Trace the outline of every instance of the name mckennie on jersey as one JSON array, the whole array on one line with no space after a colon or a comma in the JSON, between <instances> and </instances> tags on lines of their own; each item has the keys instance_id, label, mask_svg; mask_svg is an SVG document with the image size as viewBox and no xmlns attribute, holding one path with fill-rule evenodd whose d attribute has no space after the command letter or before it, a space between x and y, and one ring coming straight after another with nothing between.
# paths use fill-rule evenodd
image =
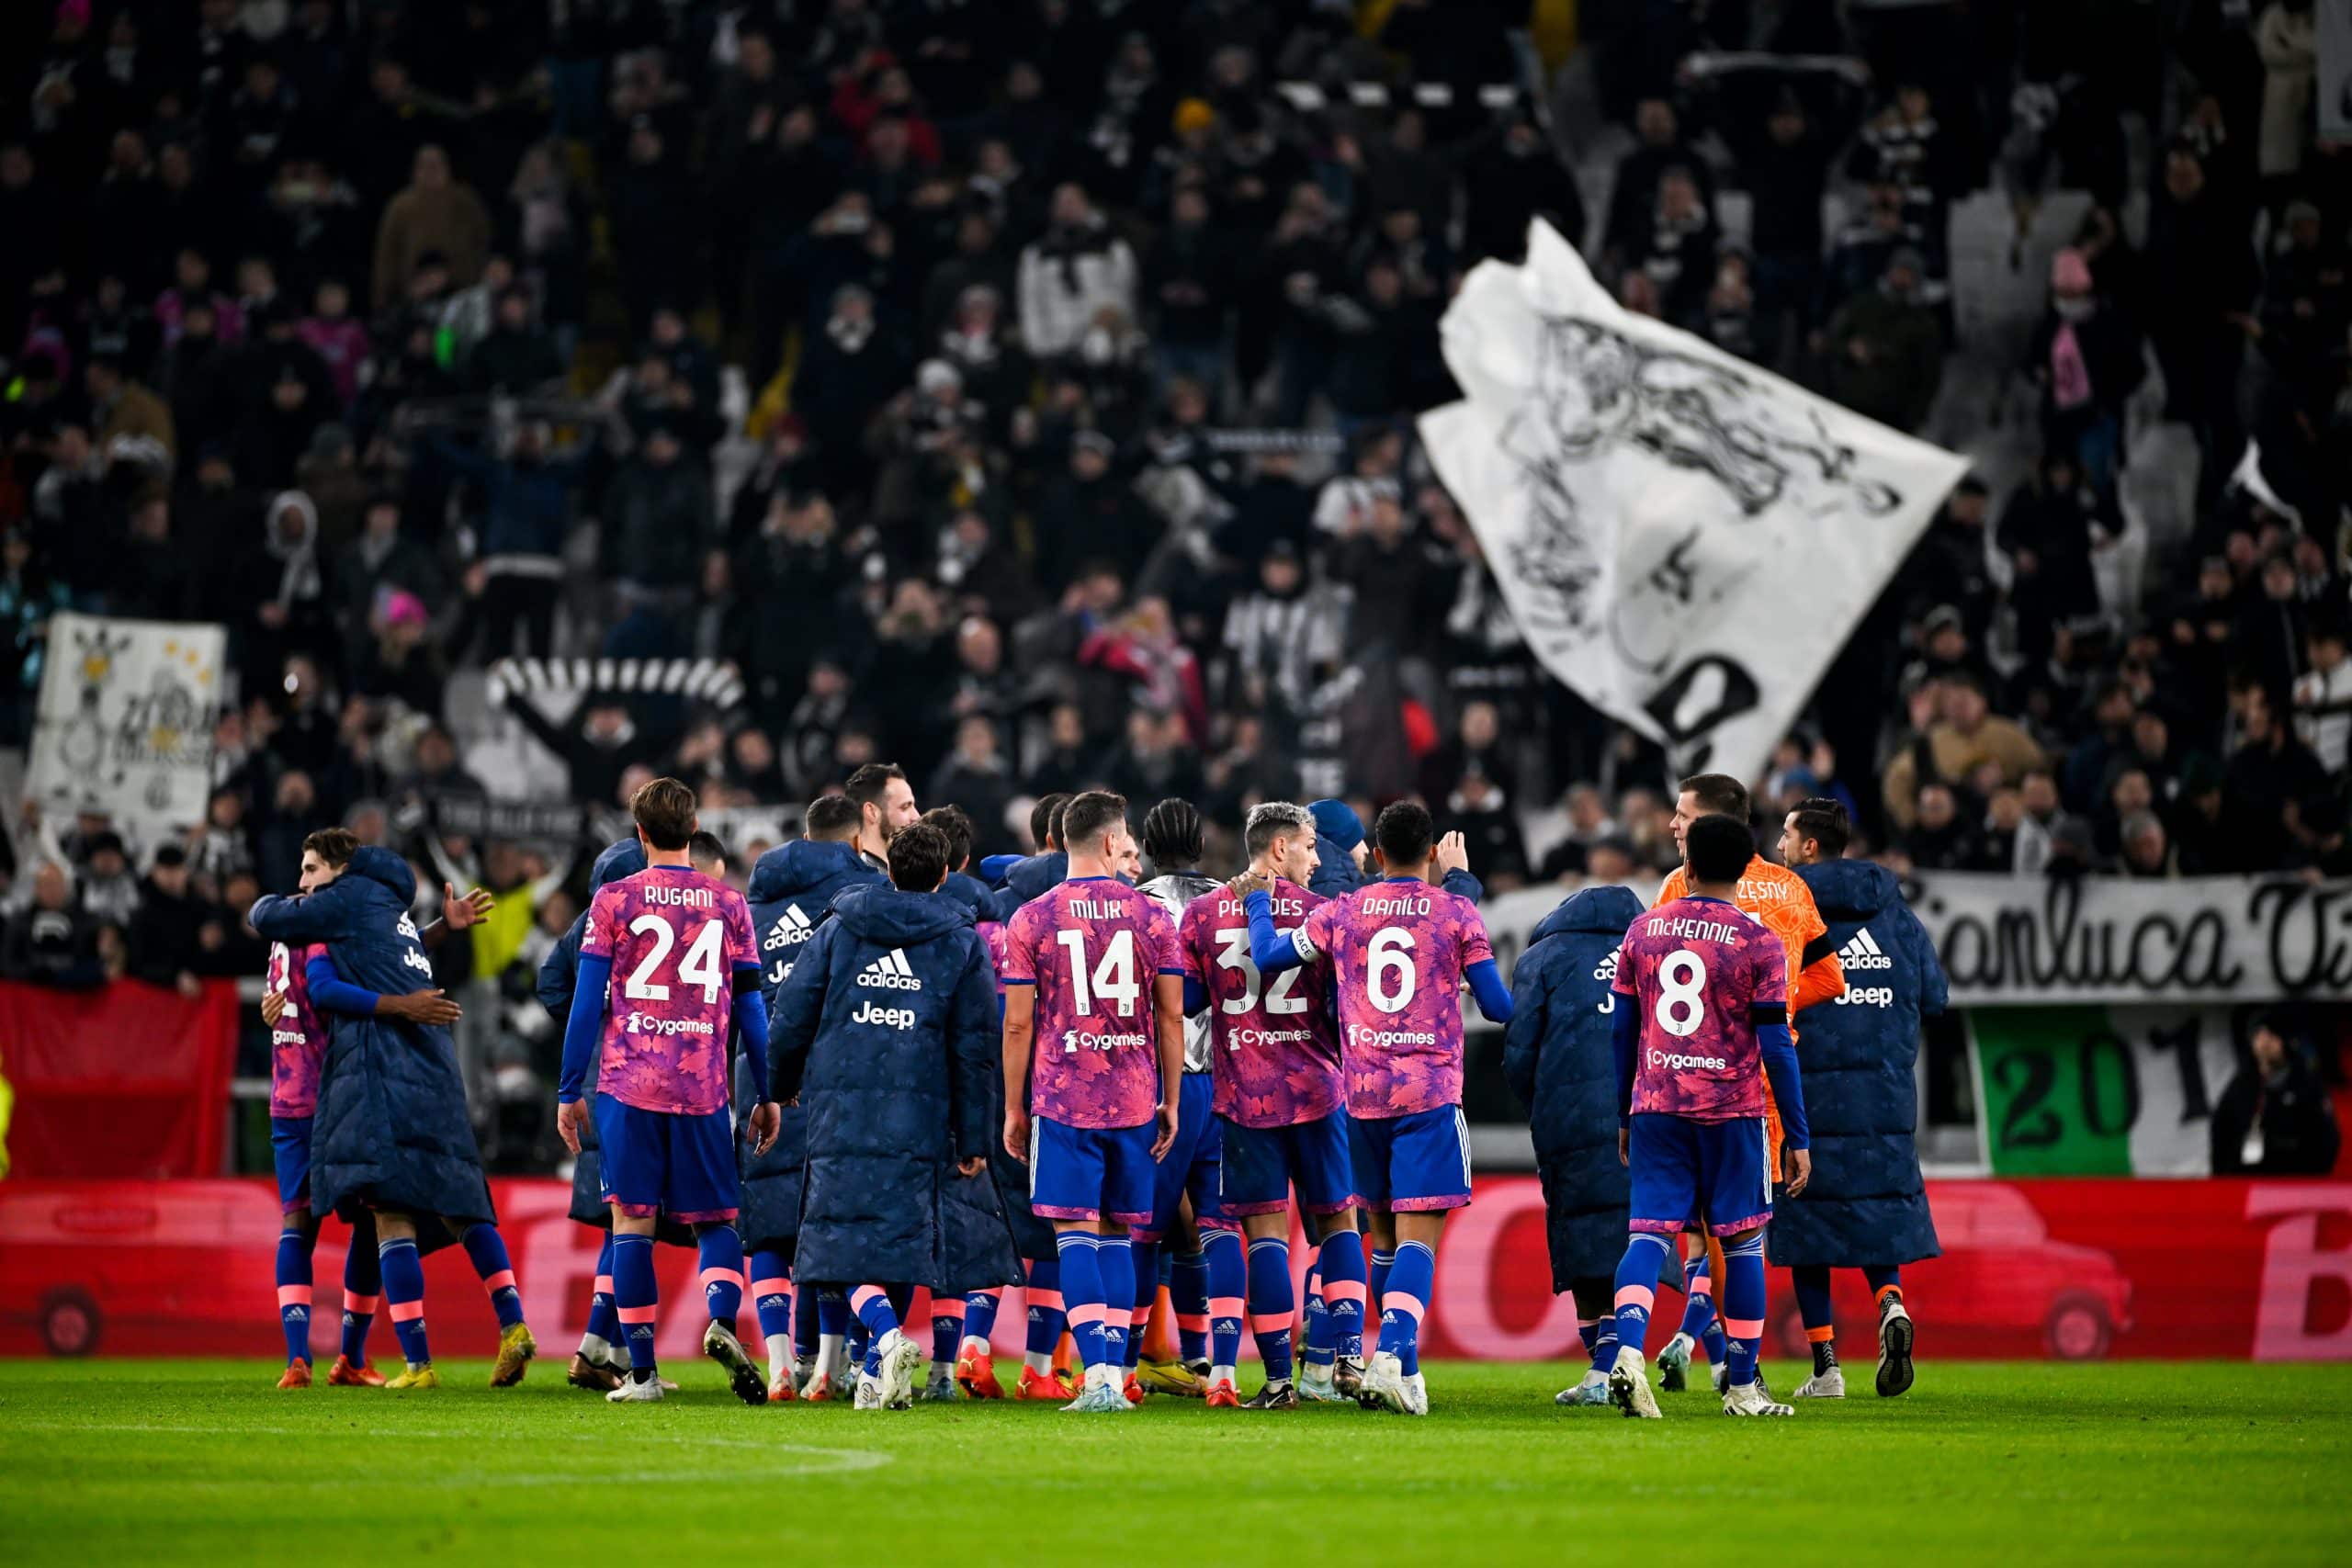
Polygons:
<instances>
[{"instance_id":1,"label":"name mckennie on jersey","mask_svg":"<svg viewBox=\"0 0 2352 1568\"><path fill-rule=\"evenodd\" d=\"M857 976L855 983L865 987L913 991L923 989L922 979L913 976L903 950L894 948L887 954L869 963Z\"/></svg>"}]
</instances>

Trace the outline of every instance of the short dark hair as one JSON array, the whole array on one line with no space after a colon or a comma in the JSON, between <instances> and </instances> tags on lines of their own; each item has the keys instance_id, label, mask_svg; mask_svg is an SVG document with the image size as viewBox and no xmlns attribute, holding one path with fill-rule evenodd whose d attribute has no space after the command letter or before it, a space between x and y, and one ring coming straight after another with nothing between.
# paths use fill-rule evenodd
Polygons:
<instances>
[{"instance_id":1,"label":"short dark hair","mask_svg":"<svg viewBox=\"0 0 2352 1568\"><path fill-rule=\"evenodd\" d=\"M1716 812L1693 822L1686 831L1685 847L1692 886L1723 886L1736 883L1754 855L1755 840L1745 819Z\"/></svg>"},{"instance_id":2,"label":"short dark hair","mask_svg":"<svg viewBox=\"0 0 2352 1568\"><path fill-rule=\"evenodd\" d=\"M938 887L949 866L949 837L936 827L919 820L894 835L888 849L888 873L895 887L907 892L931 892Z\"/></svg>"},{"instance_id":3,"label":"short dark hair","mask_svg":"<svg viewBox=\"0 0 2352 1568\"><path fill-rule=\"evenodd\" d=\"M1198 864L1204 852L1204 829L1199 811L1186 800L1170 797L1159 802L1145 817L1142 847L1157 872L1190 868Z\"/></svg>"},{"instance_id":4,"label":"short dark hair","mask_svg":"<svg viewBox=\"0 0 2352 1568\"><path fill-rule=\"evenodd\" d=\"M1682 794L1693 795L1702 812L1736 818L1744 825L1750 819L1751 812L1749 790L1742 782L1732 775L1721 773L1701 773L1683 778L1678 783L1678 796Z\"/></svg>"},{"instance_id":5,"label":"short dark hair","mask_svg":"<svg viewBox=\"0 0 2352 1568\"><path fill-rule=\"evenodd\" d=\"M1059 832L1066 851L1080 845L1095 846L1110 829L1126 820L1127 802L1124 796L1105 791L1091 791L1075 795L1063 809Z\"/></svg>"},{"instance_id":6,"label":"short dark hair","mask_svg":"<svg viewBox=\"0 0 2352 1568\"><path fill-rule=\"evenodd\" d=\"M967 813L959 806L951 804L935 807L918 818L918 825L930 827L940 832L947 840L947 863L950 870L960 870L968 863L975 836L974 826Z\"/></svg>"},{"instance_id":7,"label":"short dark hair","mask_svg":"<svg viewBox=\"0 0 2352 1568\"><path fill-rule=\"evenodd\" d=\"M1419 866L1428 860L1434 840L1434 823L1429 809L1418 800L1405 799L1391 804L1375 818L1374 837L1385 866L1392 873Z\"/></svg>"},{"instance_id":8,"label":"short dark hair","mask_svg":"<svg viewBox=\"0 0 2352 1568\"><path fill-rule=\"evenodd\" d=\"M637 791L630 802L631 815L651 849L662 852L685 851L696 825L696 798L692 788L678 778L663 776L650 781Z\"/></svg>"},{"instance_id":9,"label":"short dark hair","mask_svg":"<svg viewBox=\"0 0 2352 1568\"><path fill-rule=\"evenodd\" d=\"M1030 832L1032 842L1040 852L1058 837L1056 830L1060 814L1071 797L1068 793L1057 792L1041 796L1033 807L1030 816Z\"/></svg>"},{"instance_id":10,"label":"short dark hair","mask_svg":"<svg viewBox=\"0 0 2352 1568\"><path fill-rule=\"evenodd\" d=\"M1801 837L1816 840L1826 857L1833 859L1842 857L1851 838L1851 824L1844 805L1834 797L1810 797L1802 801L1792 814L1794 829Z\"/></svg>"},{"instance_id":11,"label":"short dark hair","mask_svg":"<svg viewBox=\"0 0 2352 1568\"><path fill-rule=\"evenodd\" d=\"M844 795L826 794L810 802L804 815L804 836L814 840L845 841L854 835L862 819L858 807Z\"/></svg>"},{"instance_id":12,"label":"short dark hair","mask_svg":"<svg viewBox=\"0 0 2352 1568\"><path fill-rule=\"evenodd\" d=\"M690 837L686 847L690 861L697 864L723 863L729 858L726 847L715 833L697 829Z\"/></svg>"},{"instance_id":13,"label":"short dark hair","mask_svg":"<svg viewBox=\"0 0 2352 1568\"><path fill-rule=\"evenodd\" d=\"M894 763L870 762L861 766L853 773L844 784L843 792L847 798L861 808L867 805L879 806L886 797L889 782L895 780L903 781L906 776L902 769Z\"/></svg>"},{"instance_id":14,"label":"short dark hair","mask_svg":"<svg viewBox=\"0 0 2352 1568\"><path fill-rule=\"evenodd\" d=\"M1244 823L1244 852L1252 862L1266 853L1275 840L1304 835L1313 840L1317 831L1316 821L1306 808L1291 802L1265 802L1251 809Z\"/></svg>"},{"instance_id":15,"label":"short dark hair","mask_svg":"<svg viewBox=\"0 0 2352 1568\"><path fill-rule=\"evenodd\" d=\"M336 827L315 830L306 836L301 847L304 852L315 852L330 866L339 868L347 865L359 846L356 835L346 829Z\"/></svg>"}]
</instances>

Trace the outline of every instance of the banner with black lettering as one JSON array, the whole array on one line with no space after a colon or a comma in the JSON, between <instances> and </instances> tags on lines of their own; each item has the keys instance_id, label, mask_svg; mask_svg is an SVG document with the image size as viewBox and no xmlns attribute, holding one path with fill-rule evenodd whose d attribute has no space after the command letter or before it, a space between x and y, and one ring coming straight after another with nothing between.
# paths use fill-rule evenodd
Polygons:
<instances>
[{"instance_id":1,"label":"banner with black lettering","mask_svg":"<svg viewBox=\"0 0 2352 1568\"><path fill-rule=\"evenodd\" d=\"M1658 321L1621 309L1564 238L1538 220L1522 266L1487 261L1474 269L1442 319L1444 355L1466 399L1423 415L1419 430L1439 474L1462 506L1524 637L1552 674L1611 716L1668 748L1679 769L1758 773L1831 660L1967 468L1965 459L1870 421Z\"/></svg>"},{"instance_id":2,"label":"banner with black lettering","mask_svg":"<svg viewBox=\"0 0 2352 1568\"><path fill-rule=\"evenodd\" d=\"M26 790L29 797L58 817L86 811L106 813L137 837L151 840L201 821L211 785L214 717L221 701L226 630L219 625L148 621L60 613L50 618Z\"/></svg>"}]
</instances>

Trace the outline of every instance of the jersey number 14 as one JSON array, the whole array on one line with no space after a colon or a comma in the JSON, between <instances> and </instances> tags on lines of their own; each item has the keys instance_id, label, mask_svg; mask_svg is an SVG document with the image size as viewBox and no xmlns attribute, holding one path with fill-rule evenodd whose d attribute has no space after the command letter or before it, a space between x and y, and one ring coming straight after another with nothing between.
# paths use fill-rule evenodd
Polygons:
<instances>
[{"instance_id":1,"label":"jersey number 14","mask_svg":"<svg viewBox=\"0 0 2352 1568\"><path fill-rule=\"evenodd\" d=\"M1107 1010L1125 1018L1135 1018L1141 991L1137 977L1133 931L1124 929L1114 931L1099 962L1093 965L1090 976L1085 948L1087 932L1079 929L1057 931L1056 940L1068 954L1073 1006L1077 1015L1091 1015L1096 998L1113 1004Z\"/></svg>"}]
</instances>

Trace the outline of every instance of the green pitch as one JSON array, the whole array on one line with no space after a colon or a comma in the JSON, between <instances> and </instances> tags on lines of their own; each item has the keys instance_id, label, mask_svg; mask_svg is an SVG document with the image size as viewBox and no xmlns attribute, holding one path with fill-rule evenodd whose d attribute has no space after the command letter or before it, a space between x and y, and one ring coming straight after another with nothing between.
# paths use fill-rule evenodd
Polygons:
<instances>
[{"instance_id":1,"label":"green pitch","mask_svg":"<svg viewBox=\"0 0 2352 1568\"><path fill-rule=\"evenodd\" d=\"M560 1362L541 1361L519 1390L490 1392L483 1363L444 1362L441 1392L401 1397L364 1390L274 1391L275 1366L254 1362L0 1362L0 1560L9 1563L398 1562L423 1555L492 1562L758 1562L787 1548L806 1561L850 1563L1115 1562L1310 1564L1346 1553L1370 1562L1569 1563L1599 1552L1721 1563L1728 1551L1815 1560L2343 1562L2346 1476L2352 1476L2352 1366L1939 1364L1928 1359L1911 1396L1803 1407L1792 1421L1732 1422L1707 1395L1662 1396L1668 1418L1655 1426L1551 1404L1566 1367L1431 1364L1432 1416L1419 1421L1329 1406L1266 1416L1157 1397L1129 1417L1080 1417L1010 1403L860 1414L842 1404L748 1409L730 1399L707 1362L673 1368L685 1390L660 1407L614 1408L561 1382ZM1798 1368L1768 1367L1776 1387L1793 1386Z\"/></svg>"}]
</instances>

